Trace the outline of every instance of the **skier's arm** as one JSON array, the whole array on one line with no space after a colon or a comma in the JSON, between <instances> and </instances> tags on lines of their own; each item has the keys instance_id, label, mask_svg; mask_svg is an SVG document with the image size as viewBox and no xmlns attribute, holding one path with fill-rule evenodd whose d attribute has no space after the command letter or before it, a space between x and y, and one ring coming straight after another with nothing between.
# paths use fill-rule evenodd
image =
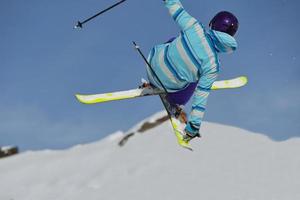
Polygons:
<instances>
[{"instance_id":1,"label":"skier's arm","mask_svg":"<svg viewBox=\"0 0 300 200\"><path fill-rule=\"evenodd\" d=\"M188 14L183 7L180 1L178 0L164 0L165 5L168 9L170 14L172 17L178 24L182 30L186 30L187 29L196 23L197 21L196 19Z\"/></svg>"},{"instance_id":2,"label":"skier's arm","mask_svg":"<svg viewBox=\"0 0 300 200\"><path fill-rule=\"evenodd\" d=\"M198 134L205 111L208 97L211 89L211 87L216 80L218 74L217 70L210 70L210 71L203 74L200 79L196 88L192 102L192 110L189 116L188 122L186 127L185 130L191 134L194 135Z\"/></svg>"}]
</instances>

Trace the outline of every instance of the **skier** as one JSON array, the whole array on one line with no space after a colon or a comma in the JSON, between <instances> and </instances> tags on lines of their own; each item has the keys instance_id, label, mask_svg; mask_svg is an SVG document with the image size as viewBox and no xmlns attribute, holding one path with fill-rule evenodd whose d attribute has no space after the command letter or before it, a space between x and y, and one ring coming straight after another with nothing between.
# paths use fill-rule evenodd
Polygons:
<instances>
[{"instance_id":1,"label":"skier","mask_svg":"<svg viewBox=\"0 0 300 200\"><path fill-rule=\"evenodd\" d=\"M151 85L161 89L167 89L167 93L166 99L172 106L185 105L192 95L194 95L192 102L192 110L188 117L186 126L183 132L183 139L187 142L196 137L200 137L199 131L205 110L209 93L212 85L217 78L220 65L218 57L218 53L225 52L233 52L237 47L237 43L233 36L237 31L239 23L237 19L232 13L225 11L220 12L209 22L209 29L205 29L203 25L185 11L179 0L164 0L164 3L172 17L181 29L179 36L170 40L166 43L154 46L150 52L148 60L156 75L156 77L147 66L147 75Z\"/></svg>"}]
</instances>

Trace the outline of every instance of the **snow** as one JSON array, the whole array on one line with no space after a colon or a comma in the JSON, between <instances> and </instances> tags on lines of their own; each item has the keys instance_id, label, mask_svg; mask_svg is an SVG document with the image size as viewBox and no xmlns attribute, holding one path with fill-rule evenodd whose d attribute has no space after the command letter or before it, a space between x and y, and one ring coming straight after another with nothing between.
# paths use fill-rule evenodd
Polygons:
<instances>
[{"instance_id":1,"label":"snow","mask_svg":"<svg viewBox=\"0 0 300 200\"><path fill-rule=\"evenodd\" d=\"M13 146L2 146L4 147L0 147L0 150L5 151L7 151L13 148Z\"/></svg>"},{"instance_id":2,"label":"snow","mask_svg":"<svg viewBox=\"0 0 300 200\"><path fill-rule=\"evenodd\" d=\"M80 200L84 199L93 200L99 199L108 200L126 199L135 200L174 200L181 199L194 200L198 199L213 200L293 200L300 199L300 155L300 140L295 138L284 142L275 142L262 135L234 127L205 122L202 127L202 138L197 140L193 141L194 152L183 149L178 146L168 121L141 134L135 134L123 147L119 147L118 143L125 133L120 131L100 141L83 145L78 145L70 149L57 151L51 150L24 153L0 160L0 200ZM161 112L154 115L143 121L154 121L165 113ZM137 130L142 123L140 123L129 131Z\"/></svg>"}]
</instances>

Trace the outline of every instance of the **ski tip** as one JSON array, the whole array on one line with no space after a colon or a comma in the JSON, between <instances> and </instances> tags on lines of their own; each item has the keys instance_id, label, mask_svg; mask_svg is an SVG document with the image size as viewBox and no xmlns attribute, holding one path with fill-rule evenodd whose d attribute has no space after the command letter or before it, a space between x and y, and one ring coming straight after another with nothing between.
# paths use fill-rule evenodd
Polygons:
<instances>
[{"instance_id":1,"label":"ski tip","mask_svg":"<svg viewBox=\"0 0 300 200\"><path fill-rule=\"evenodd\" d=\"M188 146L184 146L184 148L192 152L194 151L192 147Z\"/></svg>"},{"instance_id":2,"label":"ski tip","mask_svg":"<svg viewBox=\"0 0 300 200\"><path fill-rule=\"evenodd\" d=\"M241 76L240 79L241 79L243 83L247 84L248 82L248 77L246 76Z\"/></svg>"},{"instance_id":3,"label":"ski tip","mask_svg":"<svg viewBox=\"0 0 300 200\"><path fill-rule=\"evenodd\" d=\"M193 151L193 149L189 144L182 141L178 141L179 145L184 148L190 151Z\"/></svg>"},{"instance_id":4,"label":"ski tip","mask_svg":"<svg viewBox=\"0 0 300 200\"><path fill-rule=\"evenodd\" d=\"M87 102L83 100L83 95L79 94L75 94L76 99L80 102L84 104L89 104Z\"/></svg>"},{"instance_id":5,"label":"ski tip","mask_svg":"<svg viewBox=\"0 0 300 200\"><path fill-rule=\"evenodd\" d=\"M79 94L75 94L76 99L82 103L81 100L81 95Z\"/></svg>"}]
</instances>

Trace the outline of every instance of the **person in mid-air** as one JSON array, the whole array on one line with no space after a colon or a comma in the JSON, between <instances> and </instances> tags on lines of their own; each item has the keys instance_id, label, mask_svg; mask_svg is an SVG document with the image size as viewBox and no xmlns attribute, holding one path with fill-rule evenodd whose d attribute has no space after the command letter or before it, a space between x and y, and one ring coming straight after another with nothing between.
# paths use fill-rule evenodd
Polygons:
<instances>
[{"instance_id":1,"label":"person in mid-air","mask_svg":"<svg viewBox=\"0 0 300 200\"><path fill-rule=\"evenodd\" d=\"M192 139L200 136L199 132L201 123L203 118L209 93L212 85L217 78L220 66L218 53L225 52L231 52L237 49L237 43L233 36L237 32L239 24L237 19L232 13L225 11L220 12L209 22L209 29L207 29L199 22L185 11L179 0L164 0L165 5L169 11L172 17L181 29L179 36L170 40L166 43L154 46L150 52L148 60L155 73L154 75L147 66L147 75L151 85L161 89L167 89L168 94L167 99L170 104L176 106L186 104L193 94L192 107L191 113L188 116L187 124L183 133L184 140L188 142Z\"/></svg>"}]
</instances>

